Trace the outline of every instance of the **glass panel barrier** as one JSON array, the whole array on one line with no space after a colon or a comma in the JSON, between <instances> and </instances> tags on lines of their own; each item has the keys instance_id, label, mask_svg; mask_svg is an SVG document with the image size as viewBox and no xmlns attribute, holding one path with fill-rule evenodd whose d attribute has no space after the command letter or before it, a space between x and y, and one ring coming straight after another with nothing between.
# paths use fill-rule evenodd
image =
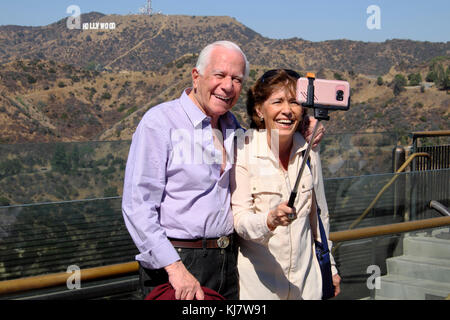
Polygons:
<instances>
[{"instance_id":1,"label":"glass panel barrier","mask_svg":"<svg viewBox=\"0 0 450 320\"><path fill-rule=\"evenodd\" d=\"M0 205L24 204L98 198L116 196L120 196L122 192L125 167L129 149L130 141L112 141L110 142L91 142L55 143L0 145Z\"/></svg>"},{"instance_id":2,"label":"glass panel barrier","mask_svg":"<svg viewBox=\"0 0 450 320\"><path fill-rule=\"evenodd\" d=\"M120 196L122 192L125 167L129 149L130 141L95 141L91 142L53 143L0 145L0 206L35 203ZM321 155L324 178L357 176L392 172L392 151L396 141L396 135L392 133L370 133L352 134L326 135L321 144Z\"/></svg>"},{"instance_id":3,"label":"glass panel barrier","mask_svg":"<svg viewBox=\"0 0 450 320\"><path fill-rule=\"evenodd\" d=\"M0 281L5 280L44 274L66 272L69 266L76 264L80 269L133 261L137 251L124 225L121 210L121 197L105 199L97 199L89 201L76 201L36 205L0 207Z\"/></svg>"},{"instance_id":4,"label":"glass panel barrier","mask_svg":"<svg viewBox=\"0 0 450 320\"><path fill-rule=\"evenodd\" d=\"M397 136L395 133L383 132L378 133L352 133L329 135L325 135L320 145L320 155L322 163L323 176L326 178L341 177L360 176L370 174L379 174L392 172L392 153L397 141Z\"/></svg>"},{"instance_id":5,"label":"glass panel barrier","mask_svg":"<svg viewBox=\"0 0 450 320\"><path fill-rule=\"evenodd\" d=\"M325 179L325 187L330 216L330 222L331 232L347 230L352 224L368 207L383 187L396 176L398 178L386 189L361 222L353 228L369 227L415 220L440 217L440 213L428 206L431 200L437 201L448 208L450 204L450 169L442 169L417 172L411 172L396 174L384 174L353 177ZM379 270L381 276L388 274L386 259L404 254L403 249L403 241L408 235L421 233L431 239L440 234L440 238L449 240L445 245L450 248L449 227L425 230L421 232L398 234L344 242L335 245L336 249L334 254L342 279L342 294L339 299L359 299L375 296L375 291L368 288L366 283L375 270ZM367 270L371 266L376 269ZM429 297L434 295L430 292ZM407 295L404 299L408 299Z\"/></svg>"},{"instance_id":6,"label":"glass panel barrier","mask_svg":"<svg viewBox=\"0 0 450 320\"><path fill-rule=\"evenodd\" d=\"M411 252L405 252L405 244L411 243L411 238L418 245L422 242L435 242L435 238L445 239L444 245L448 246L450 242L450 234L448 226L420 231L368 238L343 242L334 255L337 261L340 275L342 279L341 284L341 294L334 299L341 300L371 299L382 300L422 300L435 299L444 300L450 293L449 281L442 283L440 279L446 276L442 273L448 272L433 264L427 265L423 263L428 258L420 255L422 251L415 249L417 253ZM441 260L444 265L448 263L448 258ZM433 262L440 261L434 257ZM410 251L414 250L410 247Z\"/></svg>"},{"instance_id":7,"label":"glass panel barrier","mask_svg":"<svg viewBox=\"0 0 450 320\"><path fill-rule=\"evenodd\" d=\"M43 204L10 206L0 208L0 280L4 280L57 272L65 272L69 266L74 265L83 268L133 261L137 251L124 225L121 210L121 197ZM370 290L365 286L368 278L367 268L372 265L380 266L381 275L386 274L386 259L402 253L402 234L374 238L343 242L334 254L343 280L343 292L341 298L356 299L370 296ZM325 186L330 211L331 231L346 230L364 211L379 191L394 175L390 174L368 176L326 179ZM402 213L394 214L394 182L379 199L357 228L407 221L410 204L403 202L402 207L406 208ZM449 181L450 169L398 174L397 182L404 178L410 183L417 180L431 188L431 184L440 185L440 180ZM440 215L426 207L426 200L416 203L418 215L416 219ZM449 194L433 199L448 205ZM408 199L407 194L403 199Z\"/></svg>"},{"instance_id":8,"label":"glass panel barrier","mask_svg":"<svg viewBox=\"0 0 450 320\"><path fill-rule=\"evenodd\" d=\"M70 265L86 268L133 261L137 251L124 225L121 210L121 199L124 170L130 141L98 142L16 145L0 145L0 281L57 272L66 272ZM330 214L331 232L346 230L365 212L365 217L353 228L359 228L436 217L440 214L427 206L431 200L438 201L448 208L450 204L450 169L433 170L401 173L396 175L392 173L392 152L396 135L381 134L341 135L326 137L320 149L325 180L325 190ZM343 278L341 299L358 299L373 296L375 291L368 289L366 281L370 276L366 269L372 265L379 266L381 275L387 274L386 259L403 254L404 233L388 236L342 242L334 253L341 274ZM378 193L395 177L397 177L371 208L367 210Z\"/></svg>"}]
</instances>

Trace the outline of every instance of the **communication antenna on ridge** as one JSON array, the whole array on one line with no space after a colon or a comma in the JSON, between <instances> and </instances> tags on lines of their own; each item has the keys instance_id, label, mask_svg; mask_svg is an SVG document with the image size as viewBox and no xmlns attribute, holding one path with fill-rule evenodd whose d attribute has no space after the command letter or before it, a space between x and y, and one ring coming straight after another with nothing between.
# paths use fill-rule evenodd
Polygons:
<instances>
[{"instance_id":1,"label":"communication antenna on ridge","mask_svg":"<svg viewBox=\"0 0 450 320\"><path fill-rule=\"evenodd\" d=\"M151 0L147 0L147 9L146 7L147 11L147 15L152 15L152 11Z\"/></svg>"},{"instance_id":2,"label":"communication antenna on ridge","mask_svg":"<svg viewBox=\"0 0 450 320\"><path fill-rule=\"evenodd\" d=\"M152 1L151 0L147 0L147 2L145 6L139 8L139 14L144 15L152 16L153 15L158 15L162 14L162 11L158 11L158 12L153 11L152 4L151 5Z\"/></svg>"},{"instance_id":3,"label":"communication antenna on ridge","mask_svg":"<svg viewBox=\"0 0 450 320\"><path fill-rule=\"evenodd\" d=\"M152 1L151 0L147 0L147 2L144 6L139 8L139 14L144 15L152 16L153 15L158 15L162 14L162 11L158 11L158 12L153 11L152 5Z\"/></svg>"},{"instance_id":4,"label":"communication antenna on ridge","mask_svg":"<svg viewBox=\"0 0 450 320\"><path fill-rule=\"evenodd\" d=\"M152 1L151 0L147 0L147 4L140 8L139 9L139 13L143 15L149 15L149 16L153 15L153 12L151 4Z\"/></svg>"}]
</instances>

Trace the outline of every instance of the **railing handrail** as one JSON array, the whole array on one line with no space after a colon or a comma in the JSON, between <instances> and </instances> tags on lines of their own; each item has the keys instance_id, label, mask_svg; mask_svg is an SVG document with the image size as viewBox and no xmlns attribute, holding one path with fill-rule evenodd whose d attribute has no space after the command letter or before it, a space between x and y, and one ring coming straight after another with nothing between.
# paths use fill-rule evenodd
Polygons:
<instances>
[{"instance_id":1,"label":"railing handrail","mask_svg":"<svg viewBox=\"0 0 450 320\"><path fill-rule=\"evenodd\" d=\"M445 216L450 216L450 213L448 209L444 205L439 202L435 200L431 200L429 204L429 207L436 210L437 211L442 215Z\"/></svg>"},{"instance_id":2,"label":"railing handrail","mask_svg":"<svg viewBox=\"0 0 450 320\"><path fill-rule=\"evenodd\" d=\"M374 237L387 235L408 232L424 229L439 227L444 226L450 224L450 216L448 217L441 217L425 219L418 220L391 224L371 227L360 228L352 230L347 230L334 232L330 233L330 240L334 242L341 242L354 240Z\"/></svg>"},{"instance_id":3,"label":"railing handrail","mask_svg":"<svg viewBox=\"0 0 450 320\"><path fill-rule=\"evenodd\" d=\"M442 136L446 136L450 135L450 130L438 130L436 131L424 131L412 132L412 135L413 139L423 137L433 137Z\"/></svg>"},{"instance_id":4,"label":"railing handrail","mask_svg":"<svg viewBox=\"0 0 450 320\"><path fill-rule=\"evenodd\" d=\"M2 295L39 289L64 285L72 274L73 273L57 273L35 276L3 281L0 282L0 298ZM110 277L133 273L138 271L138 262L126 262L128 263L123 263L99 267L89 268L80 270L80 281L88 281Z\"/></svg>"},{"instance_id":5,"label":"railing handrail","mask_svg":"<svg viewBox=\"0 0 450 320\"><path fill-rule=\"evenodd\" d=\"M334 232L330 233L330 240L336 242L340 242L386 235L413 231L450 225L450 217L433 218L386 225ZM21 292L57 286L66 284L67 280L72 274L70 273L57 273L53 274L43 275L3 281L0 282L0 297L4 295ZM80 281L88 281L138 272L138 262L127 262L129 263L116 264L107 266L84 269L80 270Z\"/></svg>"},{"instance_id":6,"label":"railing handrail","mask_svg":"<svg viewBox=\"0 0 450 320\"><path fill-rule=\"evenodd\" d=\"M427 153L422 152L418 153L415 153L411 154L408 158L403 164L396 172L396 173L390 180L379 192L362 214L350 225L348 229L352 229L361 222L364 217L366 216L389 186L391 186L394 181L399 177L398 173L400 173L405 170L405 169L409 164L415 157L424 156L430 158L430 155Z\"/></svg>"},{"instance_id":7,"label":"railing handrail","mask_svg":"<svg viewBox=\"0 0 450 320\"><path fill-rule=\"evenodd\" d=\"M418 152L420 153L415 153L411 154L408 158L402 165L395 173L395 174L390 180L378 193L369 205L365 210L348 228L348 231L352 229L361 222L373 207L379 199L384 193L392 184L399 176L398 173L400 173L406 169L406 168L415 157L424 156L430 158L430 154L423 152ZM339 248L340 244L337 244L332 250L333 255L338 248Z\"/></svg>"}]
</instances>

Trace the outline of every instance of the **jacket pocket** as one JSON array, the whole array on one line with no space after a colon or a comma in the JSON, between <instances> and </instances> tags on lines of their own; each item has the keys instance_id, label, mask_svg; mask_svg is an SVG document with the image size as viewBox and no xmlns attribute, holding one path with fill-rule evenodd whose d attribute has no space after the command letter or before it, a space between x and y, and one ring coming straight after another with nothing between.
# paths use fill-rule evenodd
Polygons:
<instances>
[{"instance_id":1,"label":"jacket pocket","mask_svg":"<svg viewBox=\"0 0 450 320\"><path fill-rule=\"evenodd\" d=\"M304 193L308 192L312 192L313 188L313 184L312 175L310 174L305 174L307 175L303 175L302 179L300 180L298 192Z\"/></svg>"},{"instance_id":2,"label":"jacket pocket","mask_svg":"<svg viewBox=\"0 0 450 320\"><path fill-rule=\"evenodd\" d=\"M251 179L251 193L254 194L282 194L282 184L278 181L274 180L272 177L269 176L264 178L263 177L259 177Z\"/></svg>"},{"instance_id":3,"label":"jacket pocket","mask_svg":"<svg viewBox=\"0 0 450 320\"><path fill-rule=\"evenodd\" d=\"M279 204L284 201L288 201L288 199L284 199L283 194L283 187L280 181L274 179L270 177L258 177L251 180L251 185L250 183L252 198L253 196L256 212L264 212L266 213L270 210L274 209Z\"/></svg>"},{"instance_id":4,"label":"jacket pocket","mask_svg":"<svg viewBox=\"0 0 450 320\"><path fill-rule=\"evenodd\" d=\"M300 181L296 200L294 205L297 210L297 217L304 217L308 216L311 210L312 199L313 189L314 187L312 177L309 173L305 177L305 174Z\"/></svg>"}]
</instances>

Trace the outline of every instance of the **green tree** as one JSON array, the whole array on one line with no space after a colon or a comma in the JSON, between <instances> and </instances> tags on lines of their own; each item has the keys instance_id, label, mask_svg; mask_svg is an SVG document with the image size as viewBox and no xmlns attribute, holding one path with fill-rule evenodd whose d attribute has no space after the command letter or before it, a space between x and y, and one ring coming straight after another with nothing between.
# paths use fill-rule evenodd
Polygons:
<instances>
[{"instance_id":1,"label":"green tree","mask_svg":"<svg viewBox=\"0 0 450 320\"><path fill-rule=\"evenodd\" d=\"M334 78L337 80L343 80L343 78L341 74L337 72L334 73Z\"/></svg>"},{"instance_id":2,"label":"green tree","mask_svg":"<svg viewBox=\"0 0 450 320\"><path fill-rule=\"evenodd\" d=\"M31 84L36 83L37 79L30 75L27 75L27 79L29 84Z\"/></svg>"},{"instance_id":3,"label":"green tree","mask_svg":"<svg viewBox=\"0 0 450 320\"><path fill-rule=\"evenodd\" d=\"M436 73L433 71L429 71L425 79L428 82L435 82L436 80Z\"/></svg>"},{"instance_id":4,"label":"green tree","mask_svg":"<svg viewBox=\"0 0 450 320\"><path fill-rule=\"evenodd\" d=\"M408 75L409 85L411 86L415 86L419 85L422 81L422 79L420 73L413 73Z\"/></svg>"},{"instance_id":5,"label":"green tree","mask_svg":"<svg viewBox=\"0 0 450 320\"><path fill-rule=\"evenodd\" d=\"M101 98L104 99L111 99L112 96L111 95L109 92L106 92L102 94Z\"/></svg>"},{"instance_id":6,"label":"green tree","mask_svg":"<svg viewBox=\"0 0 450 320\"><path fill-rule=\"evenodd\" d=\"M401 74L397 74L394 78L393 83L392 81L393 88L393 92L395 96L399 95L402 91L406 90L403 88L406 86L407 82L406 78L402 75Z\"/></svg>"},{"instance_id":7,"label":"green tree","mask_svg":"<svg viewBox=\"0 0 450 320\"><path fill-rule=\"evenodd\" d=\"M78 169L78 168L80 164L80 152L78 146L75 144L70 155L70 161L73 169Z\"/></svg>"},{"instance_id":8,"label":"green tree","mask_svg":"<svg viewBox=\"0 0 450 320\"><path fill-rule=\"evenodd\" d=\"M118 194L117 187L112 186L110 187L109 187L105 189L104 190L104 197L113 197L118 196Z\"/></svg>"},{"instance_id":9,"label":"green tree","mask_svg":"<svg viewBox=\"0 0 450 320\"><path fill-rule=\"evenodd\" d=\"M377 85L379 86L383 85L383 80L381 76L380 75L377 79Z\"/></svg>"},{"instance_id":10,"label":"green tree","mask_svg":"<svg viewBox=\"0 0 450 320\"><path fill-rule=\"evenodd\" d=\"M54 171L56 171L62 173L67 173L70 171L71 167L71 162L63 144L57 144L51 162L53 172Z\"/></svg>"},{"instance_id":11,"label":"green tree","mask_svg":"<svg viewBox=\"0 0 450 320\"><path fill-rule=\"evenodd\" d=\"M450 87L450 71L448 66L446 71L444 71L444 68L442 64L439 64L436 71L436 78L435 83L438 88L442 90L448 90Z\"/></svg>"},{"instance_id":12,"label":"green tree","mask_svg":"<svg viewBox=\"0 0 450 320\"><path fill-rule=\"evenodd\" d=\"M437 62L443 60L441 59L435 59L431 64L429 68L429 72L426 77L426 81L430 82L434 82L437 88L443 90L448 90L450 87L450 74L449 65L445 71L443 64Z\"/></svg>"},{"instance_id":13,"label":"green tree","mask_svg":"<svg viewBox=\"0 0 450 320\"><path fill-rule=\"evenodd\" d=\"M10 159L0 163L0 178L4 177L9 176L15 175L20 173L22 169L23 168L21 163L16 159Z\"/></svg>"},{"instance_id":14,"label":"green tree","mask_svg":"<svg viewBox=\"0 0 450 320\"><path fill-rule=\"evenodd\" d=\"M0 196L0 206L9 206L10 204L10 200L7 198L3 196Z\"/></svg>"},{"instance_id":15,"label":"green tree","mask_svg":"<svg viewBox=\"0 0 450 320\"><path fill-rule=\"evenodd\" d=\"M446 73L445 89L446 90L448 90L450 87L450 64L447 68Z\"/></svg>"}]
</instances>

